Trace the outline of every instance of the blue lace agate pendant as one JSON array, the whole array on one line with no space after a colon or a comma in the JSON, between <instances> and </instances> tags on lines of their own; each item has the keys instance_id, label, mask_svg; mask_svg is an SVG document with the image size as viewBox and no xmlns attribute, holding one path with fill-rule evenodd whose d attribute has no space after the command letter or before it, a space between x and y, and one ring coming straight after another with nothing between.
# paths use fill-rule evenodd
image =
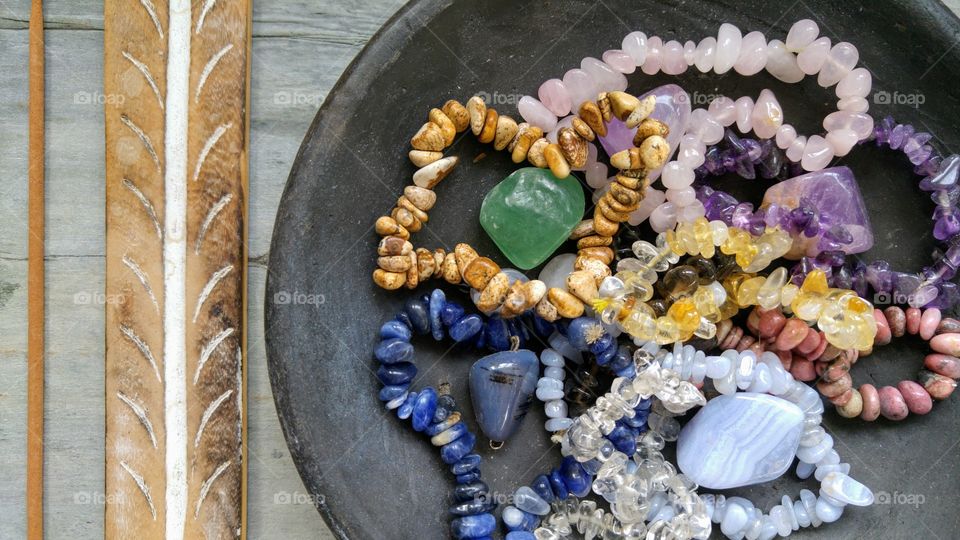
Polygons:
<instances>
[{"instance_id":1,"label":"blue lace agate pendant","mask_svg":"<svg viewBox=\"0 0 960 540\"><path fill-rule=\"evenodd\" d=\"M474 412L481 430L491 441L491 446L497 448L515 432L529 409L536 386L539 369L539 363L537 355L530 350L502 351L487 356L474 363L469 372L469 385Z\"/></svg>"}]
</instances>

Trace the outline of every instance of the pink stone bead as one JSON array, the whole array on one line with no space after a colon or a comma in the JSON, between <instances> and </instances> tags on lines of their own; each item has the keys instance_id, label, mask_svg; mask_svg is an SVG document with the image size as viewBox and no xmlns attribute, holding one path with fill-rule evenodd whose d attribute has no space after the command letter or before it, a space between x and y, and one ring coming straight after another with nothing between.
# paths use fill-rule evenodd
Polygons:
<instances>
[{"instance_id":1,"label":"pink stone bead","mask_svg":"<svg viewBox=\"0 0 960 540\"><path fill-rule=\"evenodd\" d=\"M682 222L692 222L701 217L705 216L706 212L704 205L698 200L696 200L691 203L682 207L678 207L677 214L677 221Z\"/></svg>"},{"instance_id":2,"label":"pink stone bead","mask_svg":"<svg viewBox=\"0 0 960 540\"><path fill-rule=\"evenodd\" d=\"M642 72L648 75L655 75L660 71L662 63L662 50L663 46L662 39L656 36L651 36L647 41L647 53L645 61L641 66Z\"/></svg>"},{"instance_id":3,"label":"pink stone bead","mask_svg":"<svg viewBox=\"0 0 960 540\"><path fill-rule=\"evenodd\" d=\"M854 131L860 140L864 139L870 135L874 126L874 122L872 117L866 114L843 111L836 111L826 116L823 122L823 126L826 131L833 131L846 128Z\"/></svg>"},{"instance_id":4,"label":"pink stone bead","mask_svg":"<svg viewBox=\"0 0 960 540\"><path fill-rule=\"evenodd\" d=\"M826 167L834 157L834 150L824 137L817 135L811 135L806 144L801 162L801 166L808 171L819 171Z\"/></svg>"},{"instance_id":5,"label":"pink stone bead","mask_svg":"<svg viewBox=\"0 0 960 540\"><path fill-rule=\"evenodd\" d=\"M874 421L880 416L880 401L877 389L873 385L865 384L858 389L861 395L863 403L863 408L860 417L866 421Z\"/></svg>"},{"instance_id":6,"label":"pink stone bead","mask_svg":"<svg viewBox=\"0 0 960 540\"><path fill-rule=\"evenodd\" d=\"M924 388L924 387L913 381L908 381L904 380L897 384L897 389L902 396L910 413L920 415L924 415L928 413L932 410L933 403L930 395Z\"/></svg>"},{"instance_id":7,"label":"pink stone bead","mask_svg":"<svg viewBox=\"0 0 960 540\"><path fill-rule=\"evenodd\" d=\"M795 358L792 362L789 370L795 379L805 382L814 381L817 377L814 363L809 360L800 358Z\"/></svg>"},{"instance_id":8,"label":"pink stone bead","mask_svg":"<svg viewBox=\"0 0 960 540\"><path fill-rule=\"evenodd\" d=\"M630 33L622 39L621 49L633 59L635 66L641 66L645 61L648 52L647 39L646 35L642 32L637 31Z\"/></svg>"},{"instance_id":9,"label":"pink stone bead","mask_svg":"<svg viewBox=\"0 0 960 540\"><path fill-rule=\"evenodd\" d=\"M612 49L604 52L602 56L603 61L617 71L624 74L628 74L632 73L636 70L636 66L631 56L622 50L616 49Z\"/></svg>"},{"instance_id":10,"label":"pink stone bead","mask_svg":"<svg viewBox=\"0 0 960 540\"><path fill-rule=\"evenodd\" d=\"M826 139L833 149L835 156L840 157L847 155L858 142L858 137L856 133L849 129L841 129L826 133Z\"/></svg>"},{"instance_id":11,"label":"pink stone bead","mask_svg":"<svg viewBox=\"0 0 960 540\"><path fill-rule=\"evenodd\" d=\"M920 322L919 331L920 337L925 340L930 340L936 333L937 328L942 318L941 311L935 308L923 310Z\"/></svg>"},{"instance_id":12,"label":"pink stone bead","mask_svg":"<svg viewBox=\"0 0 960 540\"><path fill-rule=\"evenodd\" d=\"M809 328L807 334L804 339L795 349L797 353L804 355L809 355L813 352L820 346L821 340L819 332L812 328Z\"/></svg>"},{"instance_id":13,"label":"pink stone bead","mask_svg":"<svg viewBox=\"0 0 960 540\"><path fill-rule=\"evenodd\" d=\"M746 135L751 131L752 127L751 115L754 108L754 100L748 96L743 96L735 101L736 120L737 128L740 132Z\"/></svg>"},{"instance_id":14,"label":"pink stone bead","mask_svg":"<svg viewBox=\"0 0 960 540\"><path fill-rule=\"evenodd\" d=\"M785 154L791 162L800 162L802 159L807 140L805 136L797 136L786 150Z\"/></svg>"},{"instance_id":15,"label":"pink stone bead","mask_svg":"<svg viewBox=\"0 0 960 540\"><path fill-rule=\"evenodd\" d=\"M839 81L836 90L837 97L841 99L849 97L859 97L864 98L869 95L872 88L872 77L870 73L866 68L861 67L852 70Z\"/></svg>"},{"instance_id":16,"label":"pink stone bead","mask_svg":"<svg viewBox=\"0 0 960 540\"><path fill-rule=\"evenodd\" d=\"M540 128L546 132L555 129L557 122L557 117L538 100L529 96L523 96L519 101L517 105L518 111L523 119L530 124Z\"/></svg>"},{"instance_id":17,"label":"pink stone bead","mask_svg":"<svg viewBox=\"0 0 960 540\"><path fill-rule=\"evenodd\" d=\"M763 70L767 61L767 44L766 39L762 32L756 31L752 31L745 35L742 40L740 52L738 57L734 65L734 70L741 75L746 76L751 76Z\"/></svg>"},{"instance_id":18,"label":"pink stone bead","mask_svg":"<svg viewBox=\"0 0 960 540\"><path fill-rule=\"evenodd\" d=\"M725 96L719 96L712 100L708 107L708 111L715 120L725 127L732 125L736 120L737 114L735 105L733 100Z\"/></svg>"},{"instance_id":19,"label":"pink stone bead","mask_svg":"<svg viewBox=\"0 0 960 540\"><path fill-rule=\"evenodd\" d=\"M925 356L924 365L927 369L943 376L955 379L960 379L960 359L953 356L936 353Z\"/></svg>"},{"instance_id":20,"label":"pink stone bead","mask_svg":"<svg viewBox=\"0 0 960 540\"><path fill-rule=\"evenodd\" d=\"M671 40L664 44L661 55L661 68L664 73L670 75L677 75L685 72L688 66L684 58L683 46L677 41Z\"/></svg>"},{"instance_id":21,"label":"pink stone bead","mask_svg":"<svg viewBox=\"0 0 960 540\"><path fill-rule=\"evenodd\" d=\"M918 334L922 317L922 313L919 308L912 307L905 310L906 318L906 330L908 334L913 335Z\"/></svg>"},{"instance_id":22,"label":"pink stone bead","mask_svg":"<svg viewBox=\"0 0 960 540\"><path fill-rule=\"evenodd\" d=\"M697 140L698 144L696 146L686 145L681 145L678 151L677 160L683 166L691 169L695 169L704 163L705 159L704 152L699 148L704 145Z\"/></svg>"},{"instance_id":23,"label":"pink stone bead","mask_svg":"<svg viewBox=\"0 0 960 540\"><path fill-rule=\"evenodd\" d=\"M584 101L595 100L599 92L592 77L585 71L581 69L571 69L565 73L562 81L571 99L570 113L577 114L580 106Z\"/></svg>"},{"instance_id":24,"label":"pink stone bead","mask_svg":"<svg viewBox=\"0 0 960 540\"><path fill-rule=\"evenodd\" d=\"M847 42L840 42L833 46L818 74L818 84L826 88L838 83L854 68L859 60L859 53L855 46Z\"/></svg>"},{"instance_id":25,"label":"pink stone bead","mask_svg":"<svg viewBox=\"0 0 960 540\"><path fill-rule=\"evenodd\" d=\"M687 133L695 135L700 141L707 145L715 144L723 139L724 127L719 123L704 109L699 108L691 112L690 119L687 128Z\"/></svg>"},{"instance_id":26,"label":"pink stone bead","mask_svg":"<svg viewBox=\"0 0 960 540\"><path fill-rule=\"evenodd\" d=\"M831 40L825 36L817 39L809 45L801 52L797 56L797 63L802 72L809 76L818 73L826 60L831 48Z\"/></svg>"},{"instance_id":27,"label":"pink stone bead","mask_svg":"<svg viewBox=\"0 0 960 540\"><path fill-rule=\"evenodd\" d=\"M874 313L874 318L876 322L877 332L874 341L874 347L888 345L892 339L892 335L889 323L881 310L875 308Z\"/></svg>"},{"instance_id":28,"label":"pink stone bead","mask_svg":"<svg viewBox=\"0 0 960 540\"><path fill-rule=\"evenodd\" d=\"M664 168L661 177L661 181L664 187L671 189L680 189L691 186L695 179L695 174L693 169L686 167L675 161L667 164Z\"/></svg>"},{"instance_id":29,"label":"pink stone bead","mask_svg":"<svg viewBox=\"0 0 960 540\"><path fill-rule=\"evenodd\" d=\"M697 44L693 40L689 40L684 43L683 50L684 61L687 63L688 67L694 65L696 48Z\"/></svg>"},{"instance_id":30,"label":"pink stone bead","mask_svg":"<svg viewBox=\"0 0 960 540\"><path fill-rule=\"evenodd\" d=\"M696 191L691 186L688 186L676 189L668 189L666 192L666 199L678 206L686 206L692 204L696 199Z\"/></svg>"},{"instance_id":31,"label":"pink stone bead","mask_svg":"<svg viewBox=\"0 0 960 540\"><path fill-rule=\"evenodd\" d=\"M730 70L738 59L742 42L742 32L735 26L728 23L723 23L719 28L717 40L717 50L714 62L714 71L718 74L723 74Z\"/></svg>"},{"instance_id":32,"label":"pink stone bead","mask_svg":"<svg viewBox=\"0 0 960 540\"><path fill-rule=\"evenodd\" d=\"M703 38L697 46L694 56L694 64L701 73L707 73L713 69L717 47L717 43L716 38L712 37Z\"/></svg>"},{"instance_id":33,"label":"pink stone bead","mask_svg":"<svg viewBox=\"0 0 960 540\"><path fill-rule=\"evenodd\" d=\"M772 91L768 89L763 89L758 98L751 114L751 121L754 132L756 136L762 139L768 139L774 137L780 127L783 123L783 110Z\"/></svg>"},{"instance_id":34,"label":"pink stone bead","mask_svg":"<svg viewBox=\"0 0 960 540\"><path fill-rule=\"evenodd\" d=\"M934 336L930 341L931 348L936 352L956 357L960 355L960 334L950 333Z\"/></svg>"},{"instance_id":35,"label":"pink stone bead","mask_svg":"<svg viewBox=\"0 0 960 540\"><path fill-rule=\"evenodd\" d=\"M588 164L585 173L586 181L589 186L594 189L599 189L608 183L608 168L604 163L598 162L593 162L595 163Z\"/></svg>"},{"instance_id":36,"label":"pink stone bead","mask_svg":"<svg viewBox=\"0 0 960 540\"><path fill-rule=\"evenodd\" d=\"M798 66L796 56L787 50L783 42L776 40L771 40L767 46L767 59L765 67L770 74L779 80L790 84L799 82L803 79L805 75Z\"/></svg>"},{"instance_id":37,"label":"pink stone bead","mask_svg":"<svg viewBox=\"0 0 960 540\"><path fill-rule=\"evenodd\" d=\"M673 203L665 202L654 209L649 218L649 223L652 229L658 233L671 229L675 226L677 219L676 207Z\"/></svg>"},{"instance_id":38,"label":"pink stone bead","mask_svg":"<svg viewBox=\"0 0 960 540\"><path fill-rule=\"evenodd\" d=\"M780 350L791 350L803 342L807 335L809 327L801 319L792 318L787 321L783 329L776 338L775 347Z\"/></svg>"},{"instance_id":39,"label":"pink stone bead","mask_svg":"<svg viewBox=\"0 0 960 540\"><path fill-rule=\"evenodd\" d=\"M624 91L627 87L627 81L625 76L621 73L615 70L607 64L593 57L586 57L581 62L581 68L594 78L595 84L599 92L618 91Z\"/></svg>"},{"instance_id":40,"label":"pink stone bead","mask_svg":"<svg viewBox=\"0 0 960 540\"><path fill-rule=\"evenodd\" d=\"M795 128L789 124L784 124L777 130L776 137L776 143L778 147L783 150L787 149L793 142L796 139L797 135Z\"/></svg>"},{"instance_id":41,"label":"pink stone bead","mask_svg":"<svg viewBox=\"0 0 960 540\"><path fill-rule=\"evenodd\" d=\"M559 117L567 115L571 111L572 101L570 96L563 82L559 79L554 78L546 81L542 84L538 90L538 96L540 101L550 112Z\"/></svg>"},{"instance_id":42,"label":"pink stone bead","mask_svg":"<svg viewBox=\"0 0 960 540\"><path fill-rule=\"evenodd\" d=\"M757 327L757 331L761 338L767 339L776 337L782 330L787 320L780 310L775 309L759 312Z\"/></svg>"},{"instance_id":43,"label":"pink stone bead","mask_svg":"<svg viewBox=\"0 0 960 540\"><path fill-rule=\"evenodd\" d=\"M791 52L796 53L801 51L816 39L819 34L819 29L817 24L813 21L809 19L802 19L793 24L788 33L786 40L786 49Z\"/></svg>"},{"instance_id":44,"label":"pink stone bead","mask_svg":"<svg viewBox=\"0 0 960 540\"><path fill-rule=\"evenodd\" d=\"M837 109L855 113L866 113L869 109L869 103L865 98L859 97L849 97L838 100Z\"/></svg>"},{"instance_id":45,"label":"pink stone bead","mask_svg":"<svg viewBox=\"0 0 960 540\"><path fill-rule=\"evenodd\" d=\"M649 186L644 193L644 197L641 202L637 210L631 213L628 221L631 225L635 226L640 224L648 219L653 211L665 201L665 193Z\"/></svg>"},{"instance_id":46,"label":"pink stone bead","mask_svg":"<svg viewBox=\"0 0 960 540\"><path fill-rule=\"evenodd\" d=\"M879 389L878 393L880 404L880 413L886 418L893 421L898 421L902 420L908 416L909 410L903 396L897 388L890 386L885 386Z\"/></svg>"}]
</instances>

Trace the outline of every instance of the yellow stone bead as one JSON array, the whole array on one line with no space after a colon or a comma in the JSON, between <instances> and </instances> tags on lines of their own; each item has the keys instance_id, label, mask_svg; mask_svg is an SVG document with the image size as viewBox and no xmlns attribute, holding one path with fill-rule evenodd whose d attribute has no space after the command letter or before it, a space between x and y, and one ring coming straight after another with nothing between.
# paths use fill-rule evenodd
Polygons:
<instances>
[{"instance_id":1,"label":"yellow stone bead","mask_svg":"<svg viewBox=\"0 0 960 540\"><path fill-rule=\"evenodd\" d=\"M782 289L780 293L780 305L787 307L791 306L792 303L799 291L799 287L791 283L787 283Z\"/></svg>"},{"instance_id":2,"label":"yellow stone bead","mask_svg":"<svg viewBox=\"0 0 960 540\"><path fill-rule=\"evenodd\" d=\"M714 246L722 246L727 240L729 233L728 227L724 222L717 220L709 222Z\"/></svg>"},{"instance_id":3,"label":"yellow stone bead","mask_svg":"<svg viewBox=\"0 0 960 540\"><path fill-rule=\"evenodd\" d=\"M873 314L873 307L871 303L858 296L851 291L850 296L845 296L841 303L844 308L858 314Z\"/></svg>"},{"instance_id":4,"label":"yellow stone bead","mask_svg":"<svg viewBox=\"0 0 960 540\"><path fill-rule=\"evenodd\" d=\"M824 301L821 296L801 291L791 304L791 308L795 315L805 321L811 322L818 319L824 306Z\"/></svg>"},{"instance_id":5,"label":"yellow stone bead","mask_svg":"<svg viewBox=\"0 0 960 540\"><path fill-rule=\"evenodd\" d=\"M781 291L788 277L787 271L785 267L779 267L770 274L763 285L757 293L757 302L765 310L773 309L779 305Z\"/></svg>"},{"instance_id":6,"label":"yellow stone bead","mask_svg":"<svg viewBox=\"0 0 960 540\"><path fill-rule=\"evenodd\" d=\"M685 254L683 248L683 241L679 237L678 233L673 230L667 230L666 233L666 238L667 244L670 248L671 252L675 255L680 256Z\"/></svg>"},{"instance_id":7,"label":"yellow stone bead","mask_svg":"<svg viewBox=\"0 0 960 540\"><path fill-rule=\"evenodd\" d=\"M713 241L713 236L709 222L705 218L701 217L696 219L693 224L694 237L698 246L699 254L706 258L712 258L715 253L715 247Z\"/></svg>"},{"instance_id":8,"label":"yellow stone bead","mask_svg":"<svg viewBox=\"0 0 960 540\"><path fill-rule=\"evenodd\" d=\"M728 297L726 301L721 305L719 309L721 317L720 321L721 320L726 320L731 318L735 316L739 313L740 309L736 302L732 297Z\"/></svg>"},{"instance_id":9,"label":"yellow stone bead","mask_svg":"<svg viewBox=\"0 0 960 540\"><path fill-rule=\"evenodd\" d=\"M652 340L656 335L657 325L653 310L647 305L639 302L621 322L621 325L626 332L632 336L644 340Z\"/></svg>"},{"instance_id":10,"label":"yellow stone bead","mask_svg":"<svg viewBox=\"0 0 960 540\"><path fill-rule=\"evenodd\" d=\"M669 317L666 316L660 317L656 320L656 331L655 340L658 344L665 345L675 343L680 340L680 331L675 321Z\"/></svg>"},{"instance_id":11,"label":"yellow stone bead","mask_svg":"<svg viewBox=\"0 0 960 540\"><path fill-rule=\"evenodd\" d=\"M827 277L824 271L816 269L808 273L801 286L801 291L821 295L827 295L829 288L827 281Z\"/></svg>"},{"instance_id":12,"label":"yellow stone bead","mask_svg":"<svg viewBox=\"0 0 960 540\"><path fill-rule=\"evenodd\" d=\"M758 300L758 293L767 279L761 276L756 276L743 282L737 292L737 303L742 307L746 307L756 305Z\"/></svg>"},{"instance_id":13,"label":"yellow stone bead","mask_svg":"<svg viewBox=\"0 0 960 540\"><path fill-rule=\"evenodd\" d=\"M701 317L711 322L717 322L722 319L719 307L716 302L712 287L700 287L694 294L692 299L696 306L696 310L700 313Z\"/></svg>"},{"instance_id":14,"label":"yellow stone bead","mask_svg":"<svg viewBox=\"0 0 960 540\"><path fill-rule=\"evenodd\" d=\"M700 315L693 300L689 298L684 298L674 302L672 306L668 309L667 316L675 322L679 330L683 333L693 333L698 327L700 323Z\"/></svg>"}]
</instances>

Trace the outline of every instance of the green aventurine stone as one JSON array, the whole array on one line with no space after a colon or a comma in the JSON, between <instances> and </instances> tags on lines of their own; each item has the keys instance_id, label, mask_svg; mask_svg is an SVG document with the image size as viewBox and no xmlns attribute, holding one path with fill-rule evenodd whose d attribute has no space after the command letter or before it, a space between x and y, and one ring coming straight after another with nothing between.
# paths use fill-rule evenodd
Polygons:
<instances>
[{"instance_id":1,"label":"green aventurine stone","mask_svg":"<svg viewBox=\"0 0 960 540\"><path fill-rule=\"evenodd\" d=\"M545 261L569 236L573 229L581 220L584 213L585 205L583 189L574 176L559 180L547 169L529 167L518 170L507 177L489 192L482 203L480 218L481 225L503 253L517 267L524 270L533 268Z\"/></svg>"}]
</instances>

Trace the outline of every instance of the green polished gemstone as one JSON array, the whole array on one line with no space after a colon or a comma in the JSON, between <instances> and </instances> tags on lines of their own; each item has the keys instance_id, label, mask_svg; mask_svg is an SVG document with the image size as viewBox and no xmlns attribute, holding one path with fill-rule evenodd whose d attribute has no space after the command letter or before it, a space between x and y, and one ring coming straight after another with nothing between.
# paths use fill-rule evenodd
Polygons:
<instances>
[{"instance_id":1,"label":"green polished gemstone","mask_svg":"<svg viewBox=\"0 0 960 540\"><path fill-rule=\"evenodd\" d=\"M574 176L559 180L547 169L529 167L517 170L501 182L486 195L482 204L480 215L481 225L503 253L517 267L524 270L533 268L545 261L569 236L573 229L581 220L584 213L585 205L583 189Z\"/></svg>"}]
</instances>

